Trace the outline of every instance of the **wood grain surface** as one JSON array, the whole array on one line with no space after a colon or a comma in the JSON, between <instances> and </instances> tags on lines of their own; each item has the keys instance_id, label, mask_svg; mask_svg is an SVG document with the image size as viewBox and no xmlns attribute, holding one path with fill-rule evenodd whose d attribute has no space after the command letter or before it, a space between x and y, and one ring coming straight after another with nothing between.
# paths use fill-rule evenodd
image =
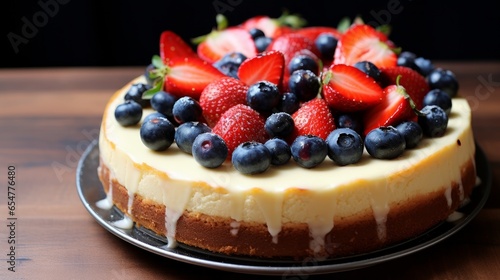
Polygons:
<instances>
[{"instance_id":1,"label":"wood grain surface","mask_svg":"<svg viewBox=\"0 0 500 280\"><path fill-rule=\"evenodd\" d=\"M142 68L74 68L0 69L0 279L189 279L193 278L212 279L460 279L500 279L500 62L474 62L437 62L438 66L452 70L460 82L460 94L466 96L473 110L473 124L476 141L486 154L492 171L492 191L484 208L475 219L456 234L434 246L410 255L362 269L323 275L285 275L272 277L232 273L183 263L153 254L121 240L99 225L85 209L77 194L75 179L77 163L86 147L97 137L103 110L109 97L129 80L144 73ZM10 236L7 191L8 166L14 166L16 171L15 210L15 272L9 271Z\"/></svg>"}]
</instances>

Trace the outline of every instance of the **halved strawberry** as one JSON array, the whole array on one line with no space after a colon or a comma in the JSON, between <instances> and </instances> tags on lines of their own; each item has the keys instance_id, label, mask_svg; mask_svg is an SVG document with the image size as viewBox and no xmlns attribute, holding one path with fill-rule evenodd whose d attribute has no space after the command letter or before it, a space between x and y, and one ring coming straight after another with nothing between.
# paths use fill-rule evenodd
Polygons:
<instances>
[{"instance_id":1,"label":"halved strawberry","mask_svg":"<svg viewBox=\"0 0 500 280\"><path fill-rule=\"evenodd\" d=\"M259 54L256 56L246 59L240 66L238 70L238 76L240 80L244 82L248 85L251 85L257 82L262 80L266 80L280 86L282 79L284 70L284 66L285 62L283 53L279 51L268 51Z\"/></svg>"},{"instance_id":2,"label":"halved strawberry","mask_svg":"<svg viewBox=\"0 0 500 280\"><path fill-rule=\"evenodd\" d=\"M331 66L329 70L323 75L323 97L326 101L329 107L342 112L351 112L364 110L373 106L381 102L383 98L383 90L374 79L370 77L360 70L352 66L340 64L336 64Z\"/></svg>"},{"instance_id":3,"label":"halved strawberry","mask_svg":"<svg viewBox=\"0 0 500 280\"><path fill-rule=\"evenodd\" d=\"M330 132L335 129L335 124L333 116L331 113L325 100L320 98L315 98L303 104L292 116L295 126L294 131L291 137L288 141L291 142L298 136L303 135L314 135L326 139Z\"/></svg>"},{"instance_id":4,"label":"halved strawberry","mask_svg":"<svg viewBox=\"0 0 500 280\"><path fill-rule=\"evenodd\" d=\"M214 81L206 86L202 92L199 101L202 108L203 115L208 125L212 128L217 122L223 113L232 107L239 104L246 104L246 95L248 87L245 83L237 79L230 77L225 77Z\"/></svg>"},{"instance_id":5,"label":"halved strawberry","mask_svg":"<svg viewBox=\"0 0 500 280\"><path fill-rule=\"evenodd\" d=\"M219 60L226 54L230 52L240 52L248 58L255 56L258 53L254 42L249 32L243 28L235 27L231 27L223 30L214 30L204 38L204 40L198 45L197 50L198 56L209 63L213 63Z\"/></svg>"},{"instance_id":6,"label":"halved strawberry","mask_svg":"<svg viewBox=\"0 0 500 280\"><path fill-rule=\"evenodd\" d=\"M417 109L422 109L423 105L423 98L430 90L429 86L425 78L416 71L410 68L402 66L395 66L393 67L381 68L381 82L386 85L396 84L397 77L401 75L399 82L400 85L404 87L409 95L416 104Z\"/></svg>"},{"instance_id":7,"label":"halved strawberry","mask_svg":"<svg viewBox=\"0 0 500 280\"><path fill-rule=\"evenodd\" d=\"M403 86L394 84L384 88L384 97L381 103L367 110L364 115L364 134L366 135L372 130L381 126L385 126L396 125L403 121L413 119L416 115L413 108L415 104L412 105L413 102Z\"/></svg>"},{"instance_id":8,"label":"halved strawberry","mask_svg":"<svg viewBox=\"0 0 500 280\"><path fill-rule=\"evenodd\" d=\"M230 108L225 112L222 115L219 120L213 128L212 132L213 132L220 136L226 143L229 150L228 157L230 160L233 150L240 144L247 141L255 141L263 143L267 140L268 136L264 128L265 122L264 118L259 113L248 106L243 104L239 104Z\"/></svg>"},{"instance_id":9,"label":"halved strawberry","mask_svg":"<svg viewBox=\"0 0 500 280\"><path fill-rule=\"evenodd\" d=\"M314 42L319 35L323 33L327 33L330 34L336 38L339 39L342 35L340 31L333 27L323 26L309 26L311 27L306 27L298 29L298 30L294 32L303 35L307 37Z\"/></svg>"},{"instance_id":10,"label":"halved strawberry","mask_svg":"<svg viewBox=\"0 0 500 280\"><path fill-rule=\"evenodd\" d=\"M226 76L225 75L207 62L196 57L179 57L170 59L165 67L164 85L165 91L169 92L179 97L184 96L188 96L199 99L201 93L207 85L216 80Z\"/></svg>"},{"instance_id":11,"label":"halved strawberry","mask_svg":"<svg viewBox=\"0 0 500 280\"><path fill-rule=\"evenodd\" d=\"M197 57L197 55L190 45L187 44L182 38L172 31L166 30L161 33L160 38L160 56L163 62L167 63L169 59L180 57L182 58L187 57Z\"/></svg>"},{"instance_id":12,"label":"halved strawberry","mask_svg":"<svg viewBox=\"0 0 500 280\"><path fill-rule=\"evenodd\" d=\"M262 15L256 16L248 19L240 25L245 29L249 30L253 28L257 28L264 32L266 36L271 38L275 38L284 34L291 33L296 28L302 27L306 23L303 19L296 15L289 15L285 13L278 18L272 18L268 16Z\"/></svg>"},{"instance_id":13,"label":"halved strawberry","mask_svg":"<svg viewBox=\"0 0 500 280\"><path fill-rule=\"evenodd\" d=\"M342 64L353 65L357 62L362 61L370 61L378 67L391 67L397 65L397 54L388 46L388 39L386 35L370 26L365 24L355 24L346 31L338 41L334 56L334 64Z\"/></svg>"}]
</instances>

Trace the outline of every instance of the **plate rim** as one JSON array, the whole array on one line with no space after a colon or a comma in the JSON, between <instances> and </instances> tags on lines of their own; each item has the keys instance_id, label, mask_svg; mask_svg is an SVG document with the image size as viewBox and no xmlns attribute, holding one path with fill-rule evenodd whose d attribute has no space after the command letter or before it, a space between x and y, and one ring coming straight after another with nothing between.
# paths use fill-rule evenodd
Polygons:
<instances>
[{"instance_id":1,"label":"plate rim","mask_svg":"<svg viewBox=\"0 0 500 280\"><path fill-rule=\"evenodd\" d=\"M81 178L88 174L84 174L84 167L93 152L98 151L98 141L95 139L89 144L79 160L76 172L76 184L78 195L83 205L95 220L103 227L114 235L131 244L140 248L164 257L191 264L225 271L250 274L263 275L281 275L285 274L296 275L295 273L302 275L325 274L359 269L378 264L399 258L418 252L436 244L453 235L474 219L484 206L489 196L491 189L491 168L488 160L483 151L477 143L475 145L476 149L475 158L477 168L477 162L479 158L484 164L486 170L482 171L486 178L481 178L481 185L484 188L480 200L473 210L461 222L445 232L418 245L387 254L383 254L379 256L364 258L361 256L369 256L374 254L374 252L360 255L362 259L349 262L332 263L308 266L303 265L304 261L290 262L290 266L272 266L268 265L269 261L262 265L254 265L232 262L230 256L216 255L221 258L227 258L227 261L223 262L189 256L189 254L180 254L178 249L167 249L149 244L135 238L131 234L131 230L124 230L114 226L95 211L90 203L84 193ZM390 247L392 248L402 246L405 242ZM418 236L418 238L435 229L434 228ZM358 256L339 258L339 260L353 258ZM207 251L205 255L215 254ZM479 177L479 173L476 169L476 176ZM375 252L383 253L384 249ZM443 225L441 224L434 227L436 228Z\"/></svg>"}]
</instances>

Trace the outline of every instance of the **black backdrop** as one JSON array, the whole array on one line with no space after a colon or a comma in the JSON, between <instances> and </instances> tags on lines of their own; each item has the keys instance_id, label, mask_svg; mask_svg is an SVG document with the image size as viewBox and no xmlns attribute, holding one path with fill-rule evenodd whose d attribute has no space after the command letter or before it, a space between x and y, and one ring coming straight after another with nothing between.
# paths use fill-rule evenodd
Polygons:
<instances>
[{"instance_id":1,"label":"black backdrop","mask_svg":"<svg viewBox=\"0 0 500 280\"><path fill-rule=\"evenodd\" d=\"M368 1L346 0L339 1L299 0L206 0L202 1L186 0L164 1L48 0L6 0L0 9L2 38L1 42L0 67L100 66L147 65L151 56L158 53L158 38L161 31L167 29L174 30L186 40L209 32L215 24L215 15L220 11L229 19L230 24L236 24L254 15L263 14L278 17L286 7L291 13L298 13L308 20L309 25L325 25L336 26L340 19L346 16L352 18L359 14L366 22L374 24L389 23L393 28L391 39L404 49L434 60L500 60L500 12L496 9L495 1L478 0L466 2L454 1L408 0L378 0Z\"/></svg>"}]
</instances>

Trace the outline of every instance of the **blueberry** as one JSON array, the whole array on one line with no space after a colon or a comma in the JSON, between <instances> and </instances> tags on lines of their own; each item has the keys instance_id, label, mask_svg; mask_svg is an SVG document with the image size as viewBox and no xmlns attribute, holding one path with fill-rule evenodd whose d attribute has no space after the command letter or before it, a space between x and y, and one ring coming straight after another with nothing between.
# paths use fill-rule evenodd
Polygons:
<instances>
[{"instance_id":1,"label":"blueberry","mask_svg":"<svg viewBox=\"0 0 500 280\"><path fill-rule=\"evenodd\" d=\"M167 116L171 117L173 116L172 111L175 102L176 102L177 98L173 95L164 91L158 91L158 92L154 94L150 100L151 106L153 109Z\"/></svg>"},{"instance_id":2,"label":"blueberry","mask_svg":"<svg viewBox=\"0 0 500 280\"><path fill-rule=\"evenodd\" d=\"M361 158L364 150L363 141L360 135L355 131L349 128L337 128L330 133L327 138L326 141L328 148L328 157L336 163L342 166L357 163Z\"/></svg>"},{"instance_id":3,"label":"blueberry","mask_svg":"<svg viewBox=\"0 0 500 280\"><path fill-rule=\"evenodd\" d=\"M150 120L151 119L160 117L169 119L168 118L167 116L161 113L157 112L154 112L149 114L143 119L143 123L144 123Z\"/></svg>"},{"instance_id":4,"label":"blueberry","mask_svg":"<svg viewBox=\"0 0 500 280\"><path fill-rule=\"evenodd\" d=\"M339 128L349 128L355 131L359 134L361 134L363 130L363 124L361 120L358 115L350 113L340 113L334 118L336 127Z\"/></svg>"},{"instance_id":5,"label":"blueberry","mask_svg":"<svg viewBox=\"0 0 500 280\"><path fill-rule=\"evenodd\" d=\"M249 32L251 36L254 41L258 38L260 37L264 37L265 35L265 34L261 29L255 28L251 28L249 31Z\"/></svg>"},{"instance_id":6,"label":"blueberry","mask_svg":"<svg viewBox=\"0 0 500 280\"><path fill-rule=\"evenodd\" d=\"M379 159L392 159L397 157L401 155L404 151L406 147L405 137L393 126L383 126L372 130L366 135L365 140L365 147L368 153L373 157Z\"/></svg>"},{"instance_id":7,"label":"blueberry","mask_svg":"<svg viewBox=\"0 0 500 280\"><path fill-rule=\"evenodd\" d=\"M354 67L355 67L363 72L372 78L376 81L380 83L381 79L381 72L378 67L371 62L369 61L360 61L356 63L355 62Z\"/></svg>"},{"instance_id":8,"label":"blueberry","mask_svg":"<svg viewBox=\"0 0 500 280\"><path fill-rule=\"evenodd\" d=\"M443 109L436 105L427 105L420 111L422 114L418 116L418 122L422 129L424 134L430 137L439 137L443 135L446 131L448 123L448 117L446 113Z\"/></svg>"},{"instance_id":9,"label":"blueberry","mask_svg":"<svg viewBox=\"0 0 500 280\"><path fill-rule=\"evenodd\" d=\"M278 138L273 138L266 141L264 145L267 147L271 154L271 164L274 165L281 165L285 164L290 160L291 156L291 152L290 147L286 141L282 139Z\"/></svg>"},{"instance_id":10,"label":"blueberry","mask_svg":"<svg viewBox=\"0 0 500 280\"><path fill-rule=\"evenodd\" d=\"M422 129L418 123L413 121L406 121L397 125L396 128L403 136L405 140L406 145L406 149L411 149L416 147L422 138L423 137L423 133Z\"/></svg>"},{"instance_id":11,"label":"blueberry","mask_svg":"<svg viewBox=\"0 0 500 280\"><path fill-rule=\"evenodd\" d=\"M131 85L124 97L125 100L132 100L138 103L144 108L148 107L150 105L150 101L146 99L143 99L142 96L144 92L151 88L151 86L143 83L136 83Z\"/></svg>"},{"instance_id":12,"label":"blueberry","mask_svg":"<svg viewBox=\"0 0 500 280\"><path fill-rule=\"evenodd\" d=\"M450 114L452 105L452 99L447 93L440 89L431 89L424 97L423 102L423 106L430 105L436 105L442 108L446 113L448 115Z\"/></svg>"},{"instance_id":13,"label":"blueberry","mask_svg":"<svg viewBox=\"0 0 500 280\"><path fill-rule=\"evenodd\" d=\"M278 112L270 115L266 120L265 125L265 129L268 134L271 138L275 137L280 138L285 138L291 134L294 129L294 123L293 119L290 114L283 112Z\"/></svg>"},{"instance_id":14,"label":"blueberry","mask_svg":"<svg viewBox=\"0 0 500 280\"><path fill-rule=\"evenodd\" d=\"M303 102L311 100L317 96L321 88L321 82L318 76L309 70L297 70L292 73L289 78L289 83L288 83L290 91L294 93L298 96L299 100Z\"/></svg>"},{"instance_id":15,"label":"blueberry","mask_svg":"<svg viewBox=\"0 0 500 280\"><path fill-rule=\"evenodd\" d=\"M418 66L416 65L415 60L417 57L413 52L405 51L404 51L398 56L397 61L397 65L407 67L416 70L418 70Z\"/></svg>"},{"instance_id":16,"label":"blueberry","mask_svg":"<svg viewBox=\"0 0 500 280\"><path fill-rule=\"evenodd\" d=\"M193 143L197 136L202 133L211 132L211 128L204 123L198 122L185 122L179 126L176 130L174 139L176 143L180 150L188 154L192 154L192 149Z\"/></svg>"},{"instance_id":17,"label":"blueberry","mask_svg":"<svg viewBox=\"0 0 500 280\"><path fill-rule=\"evenodd\" d=\"M214 168L218 167L223 164L226 159L228 155L228 149L226 144L222 138L216 134L211 132L207 132L198 135L195 139L192 146L192 154L196 161L201 165L208 168Z\"/></svg>"},{"instance_id":18,"label":"blueberry","mask_svg":"<svg viewBox=\"0 0 500 280\"><path fill-rule=\"evenodd\" d=\"M415 63L418 68L417 70L421 75L425 77L429 75L435 68L435 67L431 61L431 60L422 57L418 57L415 59Z\"/></svg>"},{"instance_id":19,"label":"blueberry","mask_svg":"<svg viewBox=\"0 0 500 280\"><path fill-rule=\"evenodd\" d=\"M453 72L441 68L437 68L431 72L427 77L427 81L431 89L440 89L446 92L451 97L455 97L457 94L459 86L458 82Z\"/></svg>"},{"instance_id":20,"label":"blueberry","mask_svg":"<svg viewBox=\"0 0 500 280\"><path fill-rule=\"evenodd\" d=\"M268 47L272 41L272 38L263 36L265 37L259 37L255 39L255 45L258 52L264 52Z\"/></svg>"},{"instance_id":21,"label":"blueberry","mask_svg":"<svg viewBox=\"0 0 500 280\"><path fill-rule=\"evenodd\" d=\"M322 33L317 37L315 41L315 45L319 52L320 52L321 58L327 61L332 60L333 60L334 53L338 42L337 38L336 38L332 35L328 33Z\"/></svg>"},{"instance_id":22,"label":"blueberry","mask_svg":"<svg viewBox=\"0 0 500 280\"><path fill-rule=\"evenodd\" d=\"M116 121L122 126L130 126L135 125L140 122L143 112L142 108L140 104L132 100L128 100L123 103L117 106L114 113Z\"/></svg>"},{"instance_id":23,"label":"blueberry","mask_svg":"<svg viewBox=\"0 0 500 280\"><path fill-rule=\"evenodd\" d=\"M293 142L291 146L291 153L293 158L298 165L305 168L312 168L322 163L328 154L328 150L326 142L322 138L312 135L301 135L296 138Z\"/></svg>"},{"instance_id":24,"label":"blueberry","mask_svg":"<svg viewBox=\"0 0 500 280\"><path fill-rule=\"evenodd\" d=\"M225 55L219 60L214 63L213 62L213 66L226 75L234 78L238 78L238 70L243 61L247 59L247 58L244 54L237 52L230 52Z\"/></svg>"},{"instance_id":25,"label":"blueberry","mask_svg":"<svg viewBox=\"0 0 500 280\"><path fill-rule=\"evenodd\" d=\"M155 118L151 118L146 122L141 125L140 132L140 136L143 143L147 147L152 150L157 151L164 151L170 147L174 140L175 128L173 124L166 118L162 117L157 117Z\"/></svg>"},{"instance_id":26,"label":"blueberry","mask_svg":"<svg viewBox=\"0 0 500 280\"><path fill-rule=\"evenodd\" d=\"M261 173L267 170L271 163L271 153L264 144L253 141L245 142L239 145L234 151L232 155L232 163L236 170L244 174L256 174Z\"/></svg>"},{"instance_id":27,"label":"blueberry","mask_svg":"<svg viewBox=\"0 0 500 280\"><path fill-rule=\"evenodd\" d=\"M311 56L303 54L296 54L291 60L288 65L289 73L292 73L297 70L309 70L317 75L319 70L319 66L317 62Z\"/></svg>"},{"instance_id":28,"label":"blueberry","mask_svg":"<svg viewBox=\"0 0 500 280\"><path fill-rule=\"evenodd\" d=\"M287 114L292 114L299 109L300 105L300 101L298 97L295 93L291 92L285 92L281 97L281 101L278 107L278 111L289 113Z\"/></svg>"},{"instance_id":29,"label":"blueberry","mask_svg":"<svg viewBox=\"0 0 500 280\"><path fill-rule=\"evenodd\" d=\"M201 106L198 101L191 97L185 96L178 99L174 104L172 111L173 116L176 121L180 124L191 121L199 121L202 115L202 110Z\"/></svg>"},{"instance_id":30,"label":"blueberry","mask_svg":"<svg viewBox=\"0 0 500 280\"><path fill-rule=\"evenodd\" d=\"M261 81L251 85L250 86L247 91L246 98L247 105L257 111L262 113L269 112L274 108L278 106L281 99L281 95L277 85L268 81Z\"/></svg>"}]
</instances>

